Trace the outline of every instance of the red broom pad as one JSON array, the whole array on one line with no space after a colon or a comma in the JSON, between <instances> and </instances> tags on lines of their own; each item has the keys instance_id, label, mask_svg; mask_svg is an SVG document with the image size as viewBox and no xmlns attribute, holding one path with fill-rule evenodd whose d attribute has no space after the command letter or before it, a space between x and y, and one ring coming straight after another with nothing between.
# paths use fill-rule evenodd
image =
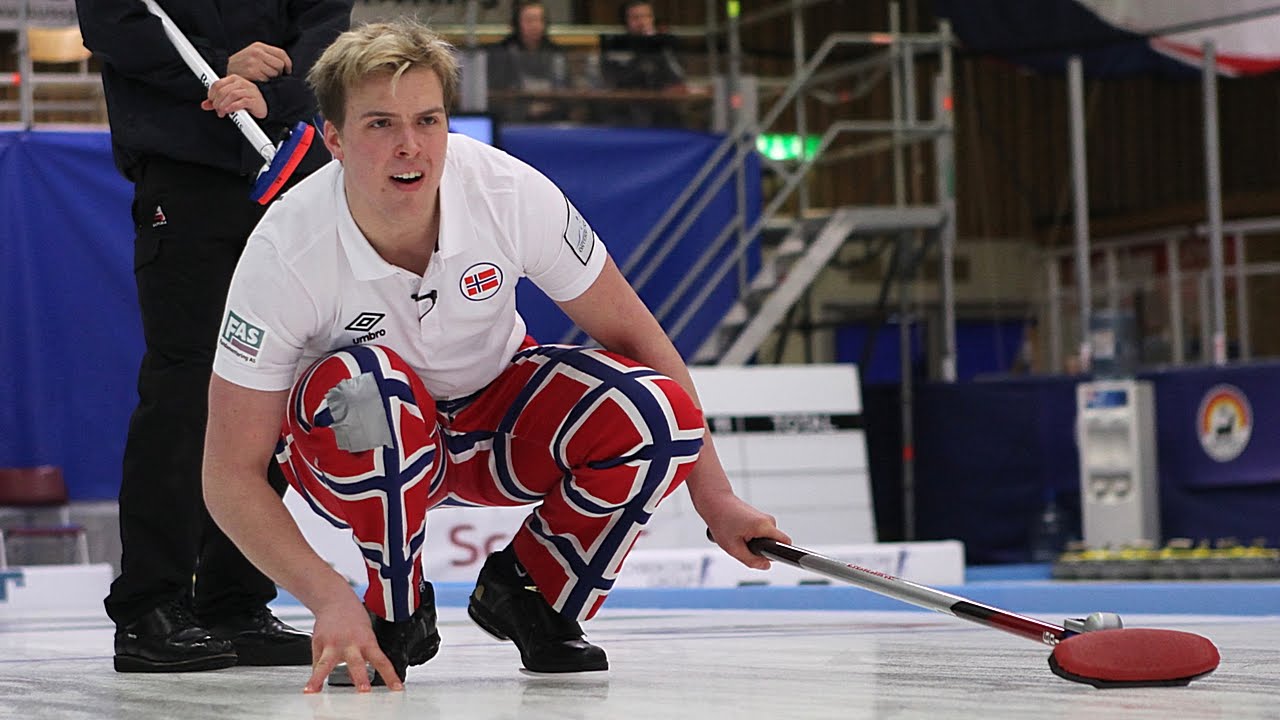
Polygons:
<instances>
[{"instance_id":1,"label":"red broom pad","mask_svg":"<svg viewBox=\"0 0 1280 720\"><path fill-rule=\"evenodd\" d=\"M1053 673L1066 679L1089 684L1099 688L1187 685L1192 680L1210 673L1219 666L1219 652L1211 641L1196 634L1173 630L1142 628L1126 628L1094 631L1071 636L1057 644L1048 661Z\"/></svg>"}]
</instances>

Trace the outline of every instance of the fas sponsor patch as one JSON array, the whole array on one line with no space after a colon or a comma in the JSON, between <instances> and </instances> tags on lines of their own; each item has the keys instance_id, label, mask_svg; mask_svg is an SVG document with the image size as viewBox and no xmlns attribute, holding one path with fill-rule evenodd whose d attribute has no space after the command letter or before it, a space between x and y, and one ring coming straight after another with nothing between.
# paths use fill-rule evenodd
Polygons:
<instances>
[{"instance_id":1,"label":"fas sponsor patch","mask_svg":"<svg viewBox=\"0 0 1280 720\"><path fill-rule=\"evenodd\" d=\"M571 203L566 198L567 220L564 238L582 264L587 265L595 245L595 234L587 222Z\"/></svg>"},{"instance_id":2,"label":"fas sponsor patch","mask_svg":"<svg viewBox=\"0 0 1280 720\"><path fill-rule=\"evenodd\" d=\"M251 364L255 364L260 353L267 334L266 330L247 321L238 315L234 311L228 310L219 337L219 344L238 358Z\"/></svg>"}]
</instances>

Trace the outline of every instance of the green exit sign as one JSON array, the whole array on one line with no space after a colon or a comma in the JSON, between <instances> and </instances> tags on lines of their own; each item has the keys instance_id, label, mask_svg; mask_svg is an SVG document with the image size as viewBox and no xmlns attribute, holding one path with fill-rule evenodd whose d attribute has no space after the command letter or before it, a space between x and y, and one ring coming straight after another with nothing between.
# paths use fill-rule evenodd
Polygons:
<instances>
[{"instance_id":1,"label":"green exit sign","mask_svg":"<svg viewBox=\"0 0 1280 720\"><path fill-rule=\"evenodd\" d=\"M816 154L821 138L817 135L807 135L802 139L800 135L793 133L760 134L756 140L756 147L759 153L770 159L777 161L782 161L804 159L812 159Z\"/></svg>"}]
</instances>

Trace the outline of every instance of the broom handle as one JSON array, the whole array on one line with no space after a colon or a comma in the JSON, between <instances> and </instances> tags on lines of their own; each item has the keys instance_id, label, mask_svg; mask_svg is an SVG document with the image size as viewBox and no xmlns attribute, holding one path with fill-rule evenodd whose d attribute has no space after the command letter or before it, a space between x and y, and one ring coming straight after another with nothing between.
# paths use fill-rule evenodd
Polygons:
<instances>
[{"instance_id":1,"label":"broom handle","mask_svg":"<svg viewBox=\"0 0 1280 720\"><path fill-rule=\"evenodd\" d=\"M141 0L150 12L160 19L166 35L183 60L199 79L207 90L219 77L160 6L153 0ZM276 154L275 146L248 113L244 110L237 110L228 115L231 120L269 165Z\"/></svg>"},{"instance_id":2,"label":"broom handle","mask_svg":"<svg viewBox=\"0 0 1280 720\"><path fill-rule=\"evenodd\" d=\"M922 608L947 614L1037 641L1052 646L1073 634L1063 627L982 604L959 596L882 573L839 561L804 548L765 538L756 538L746 543L753 553L799 568L851 583L863 588Z\"/></svg>"}]
</instances>

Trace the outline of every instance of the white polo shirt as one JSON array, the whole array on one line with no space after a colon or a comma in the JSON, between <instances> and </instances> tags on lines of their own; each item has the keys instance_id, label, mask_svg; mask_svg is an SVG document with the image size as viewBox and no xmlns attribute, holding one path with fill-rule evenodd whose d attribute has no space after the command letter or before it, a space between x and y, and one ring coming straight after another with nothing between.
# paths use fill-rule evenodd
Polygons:
<instances>
[{"instance_id":1,"label":"white polo shirt","mask_svg":"<svg viewBox=\"0 0 1280 720\"><path fill-rule=\"evenodd\" d=\"M336 160L307 178L275 202L255 229L234 274L219 335L213 370L223 379L254 390L286 390L313 361L341 347L372 342L395 350L418 373L436 400L466 396L488 385L506 366L526 336L526 326L515 307L516 280L527 276L554 301L567 301L580 295L595 281L604 266L607 249L561 191L540 172L501 151L462 135L450 134L441 184L439 245L423 276L390 264L378 255L355 224L345 199L342 167Z\"/></svg>"}]
</instances>

